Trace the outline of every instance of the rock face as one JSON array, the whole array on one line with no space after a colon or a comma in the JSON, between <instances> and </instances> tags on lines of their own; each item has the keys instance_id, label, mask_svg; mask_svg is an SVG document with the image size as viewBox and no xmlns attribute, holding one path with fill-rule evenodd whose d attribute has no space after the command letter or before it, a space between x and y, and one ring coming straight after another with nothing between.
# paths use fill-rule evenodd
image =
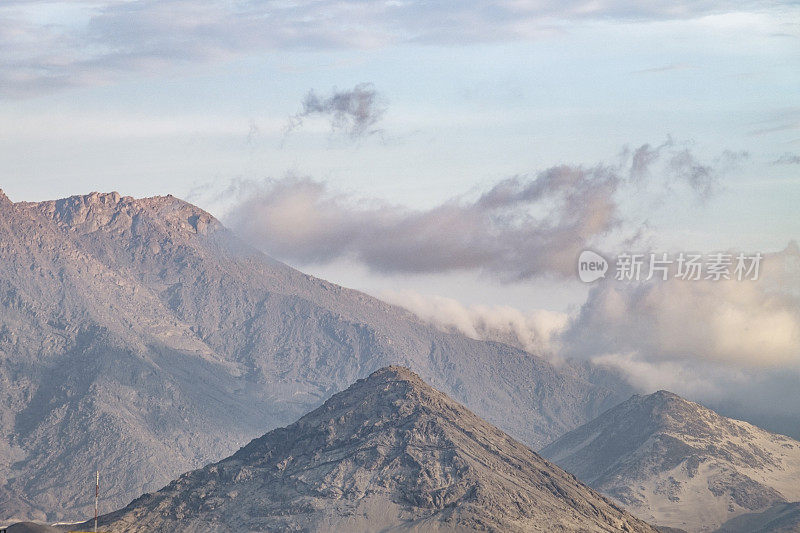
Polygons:
<instances>
[{"instance_id":1,"label":"rock face","mask_svg":"<svg viewBox=\"0 0 800 533\"><path fill-rule=\"evenodd\" d=\"M622 400L617 392L598 384L583 370L566 367L557 369L542 359L500 343L482 342L432 329L404 311L367 296L300 273L244 245L208 213L170 196L142 199L95 193L50 202L15 204L0 194L0 522L25 519L74 521L92 513L94 471L100 469L104 510L121 507L139 494L159 488L180 473L226 456L254 437L297 418L349 384L390 363L407 365L428 381L527 444L537 448Z\"/></svg>"},{"instance_id":2,"label":"rock face","mask_svg":"<svg viewBox=\"0 0 800 533\"><path fill-rule=\"evenodd\" d=\"M591 486L612 497L638 516L654 524L680 528L691 532L715 530L724 522L740 514L763 510L777 503L800 500L800 443L787 437L770 433L744 422L723 417L702 406L665 391L661 391L648 396L636 396L567 434L543 449L540 453Z\"/></svg>"},{"instance_id":3,"label":"rock face","mask_svg":"<svg viewBox=\"0 0 800 533\"><path fill-rule=\"evenodd\" d=\"M417 375L402 367L387 367L361 380L289 426L267 433L220 462L186 474L155 494L145 494L120 511L101 517L101 527L118 532L243 531L537 531L603 531L656 532L651 527L618 508L592 490L440 392L426 385Z\"/></svg>"}]
</instances>

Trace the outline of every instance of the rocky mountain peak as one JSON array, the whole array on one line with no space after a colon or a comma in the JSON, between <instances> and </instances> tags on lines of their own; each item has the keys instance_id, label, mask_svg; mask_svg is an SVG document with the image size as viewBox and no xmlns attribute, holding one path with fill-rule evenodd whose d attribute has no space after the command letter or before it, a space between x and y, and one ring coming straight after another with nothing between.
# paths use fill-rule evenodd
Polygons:
<instances>
[{"instance_id":1,"label":"rocky mountain peak","mask_svg":"<svg viewBox=\"0 0 800 533\"><path fill-rule=\"evenodd\" d=\"M336 395L292 425L269 432L226 459L180 477L159 492L143 496L121 511L102 517L101 524L116 531L300 531L366 531L389 530L426 531L600 531L655 532L651 527L617 508L567 474L402 367L392 366L380 369Z\"/></svg>"},{"instance_id":2,"label":"rocky mountain peak","mask_svg":"<svg viewBox=\"0 0 800 533\"><path fill-rule=\"evenodd\" d=\"M427 388L434 390L430 387L415 373L406 367L398 365L390 365L374 372L366 379L373 382L380 381L386 382L397 381L401 381L421 387Z\"/></svg>"},{"instance_id":3,"label":"rocky mountain peak","mask_svg":"<svg viewBox=\"0 0 800 533\"><path fill-rule=\"evenodd\" d=\"M635 395L615 408L615 415L643 420L646 419L648 427L664 430L673 427L682 425L689 421L702 422L713 418L717 415L701 405L689 401L671 392L664 390L659 391L646 395Z\"/></svg>"}]
</instances>

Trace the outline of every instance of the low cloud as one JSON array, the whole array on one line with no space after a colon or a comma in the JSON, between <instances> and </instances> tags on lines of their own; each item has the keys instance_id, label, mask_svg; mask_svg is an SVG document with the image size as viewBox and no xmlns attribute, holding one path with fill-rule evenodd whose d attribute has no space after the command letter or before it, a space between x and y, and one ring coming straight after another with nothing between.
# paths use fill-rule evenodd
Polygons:
<instances>
[{"instance_id":1,"label":"low cloud","mask_svg":"<svg viewBox=\"0 0 800 533\"><path fill-rule=\"evenodd\" d=\"M370 199L358 198L331 190L325 183L309 178L291 177L260 182L239 180L228 193L241 199L229 212L225 221L247 240L279 259L302 264L323 264L342 258L352 259L380 273L426 273L467 270L483 272L509 282L544 276L565 278L574 276L575 262L580 252L613 234L630 243L637 236L625 234L624 217L618 205L618 191L640 185L643 180L670 188L682 183L690 195L707 200L719 175L712 166L700 164L687 148L675 148L671 140L654 149L647 145L623 153L623 161L615 165L578 166L562 164L531 175L520 175L504 179L473 200L461 195L424 211Z\"/></svg>"},{"instance_id":2,"label":"low cloud","mask_svg":"<svg viewBox=\"0 0 800 533\"><path fill-rule=\"evenodd\" d=\"M302 127L304 120L315 117L322 117L329 121L332 132L343 132L352 139L362 138L380 132L376 125L386 112L385 100L370 83L362 83L349 90L339 91L334 89L329 96L320 96L312 90L307 93L302 104L302 111L291 117L286 129L287 134Z\"/></svg>"},{"instance_id":3,"label":"low cloud","mask_svg":"<svg viewBox=\"0 0 800 533\"><path fill-rule=\"evenodd\" d=\"M783 251L765 255L758 281L660 281L644 283L623 283L609 279L594 288L578 312L572 315L543 311L528 313L504 306L465 306L451 299L408 292L383 293L382 298L408 309L422 319L444 330L456 330L474 338L505 342L554 361L579 360L620 373L642 394L666 389L714 408L723 414L748 420L768 429L800 437L800 390L797 386L800 375L800 247L792 241Z\"/></svg>"},{"instance_id":4,"label":"low cloud","mask_svg":"<svg viewBox=\"0 0 800 533\"><path fill-rule=\"evenodd\" d=\"M558 350L558 336L567 324L568 314L546 310L536 310L525 313L510 306L498 305L464 305L454 299L433 295L426 295L413 291L405 291L384 291L378 295L383 300L407 309L424 321L433 325L444 331L456 331L475 339L498 341L514 346L543 357L553 358Z\"/></svg>"},{"instance_id":5,"label":"low cloud","mask_svg":"<svg viewBox=\"0 0 800 533\"><path fill-rule=\"evenodd\" d=\"M673 279L666 281L635 283L618 282L610 279L593 288L579 314L573 319L562 338L568 356L589 359L599 357L634 358L638 361L654 364L702 359L710 363L731 364L743 367L763 367L794 366L800 368L800 249L792 242L785 250L764 256L758 281L688 281Z\"/></svg>"}]
</instances>

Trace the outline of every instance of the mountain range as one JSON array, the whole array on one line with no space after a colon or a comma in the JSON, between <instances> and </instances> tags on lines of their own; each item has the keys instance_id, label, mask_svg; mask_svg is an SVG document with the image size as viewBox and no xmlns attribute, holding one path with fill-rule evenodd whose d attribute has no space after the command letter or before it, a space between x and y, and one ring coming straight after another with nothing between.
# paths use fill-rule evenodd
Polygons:
<instances>
[{"instance_id":1,"label":"mountain range","mask_svg":"<svg viewBox=\"0 0 800 533\"><path fill-rule=\"evenodd\" d=\"M105 510L121 507L144 491L157 490L178 474L230 455L250 439L293 421L357 379L392 363L409 367L433 385L535 450L624 400L631 392L627 385L576 365L554 366L542 358L502 343L480 341L434 329L405 310L297 271L249 247L207 212L171 196L141 199L98 193L44 202L11 202L0 190L0 484L0 520L22 519L55 520L82 518L91 512L94 471L101 470Z\"/></svg>"}]
</instances>

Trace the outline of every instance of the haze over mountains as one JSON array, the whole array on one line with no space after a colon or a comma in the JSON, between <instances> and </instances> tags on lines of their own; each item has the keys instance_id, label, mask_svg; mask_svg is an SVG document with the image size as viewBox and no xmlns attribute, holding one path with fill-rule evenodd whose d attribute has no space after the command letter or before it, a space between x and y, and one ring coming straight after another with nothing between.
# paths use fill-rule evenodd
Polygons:
<instances>
[{"instance_id":1,"label":"haze over mountains","mask_svg":"<svg viewBox=\"0 0 800 533\"><path fill-rule=\"evenodd\" d=\"M157 493L142 496L120 511L101 517L100 527L122 533L133 532L168 533L186 531L232 532L237 531L420 531L516 531L655 532L653 528L625 512L524 446L427 384L403 367L388 367L378 371L348 388L293 424L260 437L222 461L184 475Z\"/></svg>"},{"instance_id":2,"label":"haze over mountains","mask_svg":"<svg viewBox=\"0 0 800 533\"><path fill-rule=\"evenodd\" d=\"M292 421L360 377L391 363L407 365L430 383L535 449L585 422L629 396L624 385L612 390L583 367L556 368L544 360L501 343L478 341L425 326L406 311L296 271L244 245L208 213L170 196L137 200L115 194L94 194L41 203L13 203L0 192L0 480L0 518L64 519L86 517L94 469L102 470L105 509L120 507L143 492L158 489L176 475L230 454L251 438Z\"/></svg>"},{"instance_id":3,"label":"haze over mountains","mask_svg":"<svg viewBox=\"0 0 800 533\"><path fill-rule=\"evenodd\" d=\"M752 526L757 523L760 531L776 531L797 516L796 506L785 507L786 502L800 502L800 443L788 437L767 432L748 423L724 417L702 406L665 391L645 396L636 396L567 434L543 449L540 453L594 488L618 501L637 516L654 524L679 528L692 532L715 530L726 522L724 531L756 531ZM767 526L771 522L778 524L774 530Z\"/></svg>"}]
</instances>

